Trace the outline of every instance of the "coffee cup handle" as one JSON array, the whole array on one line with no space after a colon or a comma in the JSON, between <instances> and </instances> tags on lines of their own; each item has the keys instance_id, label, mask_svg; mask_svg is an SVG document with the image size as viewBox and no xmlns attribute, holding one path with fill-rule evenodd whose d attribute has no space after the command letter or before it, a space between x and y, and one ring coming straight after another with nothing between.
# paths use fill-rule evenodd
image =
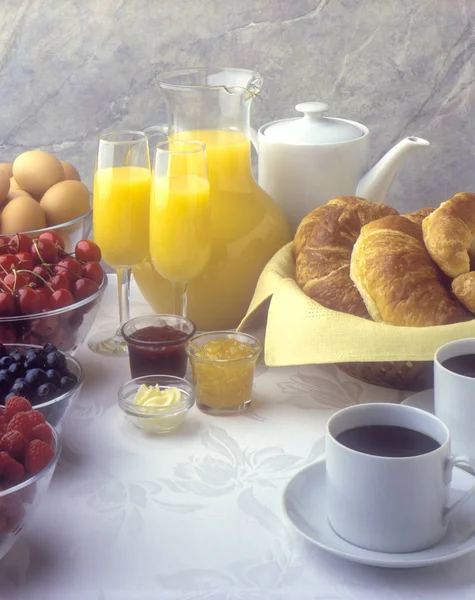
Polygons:
<instances>
[{"instance_id":1,"label":"coffee cup handle","mask_svg":"<svg viewBox=\"0 0 475 600\"><path fill-rule=\"evenodd\" d=\"M470 471L475 477L475 468L471 463L469 459L463 456L454 456L449 459L445 468L445 480L448 484L451 479L451 475L454 467L459 466L464 467ZM458 500L451 505L444 508L443 515L444 519L450 518L454 510L475 493L475 481L471 488L464 493Z\"/></svg>"}]
</instances>

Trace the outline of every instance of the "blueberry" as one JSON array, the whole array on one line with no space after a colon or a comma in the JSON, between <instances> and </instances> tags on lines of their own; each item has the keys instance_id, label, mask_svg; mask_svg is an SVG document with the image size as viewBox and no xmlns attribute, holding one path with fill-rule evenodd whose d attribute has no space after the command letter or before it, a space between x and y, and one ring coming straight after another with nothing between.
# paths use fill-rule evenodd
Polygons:
<instances>
[{"instance_id":1,"label":"blueberry","mask_svg":"<svg viewBox=\"0 0 475 600\"><path fill-rule=\"evenodd\" d=\"M0 344L0 358L2 358L7 355L7 351L4 345L2 344Z\"/></svg>"},{"instance_id":2,"label":"blueberry","mask_svg":"<svg viewBox=\"0 0 475 600\"><path fill-rule=\"evenodd\" d=\"M12 379L11 375L8 370L9 369L1 369L0 372L0 377L3 377L9 380L10 381L12 381Z\"/></svg>"},{"instance_id":3,"label":"blueberry","mask_svg":"<svg viewBox=\"0 0 475 600\"><path fill-rule=\"evenodd\" d=\"M77 382L77 378L74 374L70 373L67 375L63 375L65 376L61 377L60 384L61 390L62 392L66 392L70 390L75 386Z\"/></svg>"},{"instance_id":4,"label":"blueberry","mask_svg":"<svg viewBox=\"0 0 475 600\"><path fill-rule=\"evenodd\" d=\"M43 346L43 351L45 354L46 355L50 353L50 352L54 352L57 351L57 347L53 344L52 343L48 343Z\"/></svg>"},{"instance_id":5,"label":"blueberry","mask_svg":"<svg viewBox=\"0 0 475 600\"><path fill-rule=\"evenodd\" d=\"M9 366L8 371L12 379L15 379L20 377L24 377L26 372L25 368L22 363L19 362L15 362Z\"/></svg>"},{"instance_id":6,"label":"blueberry","mask_svg":"<svg viewBox=\"0 0 475 600\"><path fill-rule=\"evenodd\" d=\"M47 373L43 370L38 368L34 368L27 371L25 376L25 380L33 389L47 382Z\"/></svg>"},{"instance_id":7,"label":"blueberry","mask_svg":"<svg viewBox=\"0 0 475 600\"><path fill-rule=\"evenodd\" d=\"M56 350L47 354L46 360L46 364L49 369L54 369L59 371L62 373L67 373L67 364L66 357L60 352Z\"/></svg>"},{"instance_id":8,"label":"blueberry","mask_svg":"<svg viewBox=\"0 0 475 600\"><path fill-rule=\"evenodd\" d=\"M35 400L39 403L45 402L54 399L58 394L56 386L51 383L44 383L37 388Z\"/></svg>"},{"instance_id":9,"label":"blueberry","mask_svg":"<svg viewBox=\"0 0 475 600\"><path fill-rule=\"evenodd\" d=\"M10 378L6 375L1 372L0 373L0 398L4 398L6 394L10 391L11 383Z\"/></svg>"},{"instance_id":10,"label":"blueberry","mask_svg":"<svg viewBox=\"0 0 475 600\"><path fill-rule=\"evenodd\" d=\"M10 389L10 393L14 395L26 397L28 398L31 394L30 386L28 384L24 379L18 378Z\"/></svg>"},{"instance_id":11,"label":"blueberry","mask_svg":"<svg viewBox=\"0 0 475 600\"><path fill-rule=\"evenodd\" d=\"M24 365L27 370L34 368L44 369L46 365L45 361L45 357L41 351L37 349L29 349L26 354Z\"/></svg>"},{"instance_id":12,"label":"blueberry","mask_svg":"<svg viewBox=\"0 0 475 600\"><path fill-rule=\"evenodd\" d=\"M16 349L11 349L10 351L9 349L8 355L12 358L14 362L21 362L23 359L23 357L21 353Z\"/></svg>"},{"instance_id":13,"label":"blueberry","mask_svg":"<svg viewBox=\"0 0 475 600\"><path fill-rule=\"evenodd\" d=\"M5 356L0 359L0 367L3 369L8 369L9 366L15 362L11 356Z\"/></svg>"},{"instance_id":14,"label":"blueberry","mask_svg":"<svg viewBox=\"0 0 475 600\"><path fill-rule=\"evenodd\" d=\"M47 369L46 374L47 382L51 383L57 387L59 388L60 386L61 374L57 371L53 369Z\"/></svg>"}]
</instances>

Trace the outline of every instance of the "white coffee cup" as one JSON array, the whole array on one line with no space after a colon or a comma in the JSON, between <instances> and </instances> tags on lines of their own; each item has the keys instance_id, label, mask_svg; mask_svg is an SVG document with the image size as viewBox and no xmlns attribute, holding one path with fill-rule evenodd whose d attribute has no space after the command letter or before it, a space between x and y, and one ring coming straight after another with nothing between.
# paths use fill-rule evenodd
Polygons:
<instances>
[{"instance_id":1,"label":"white coffee cup","mask_svg":"<svg viewBox=\"0 0 475 600\"><path fill-rule=\"evenodd\" d=\"M434 359L434 406L436 416L442 420L450 430L452 442L452 448L454 452L466 455L471 461L475 463L475 378L458 374L443 366L443 362L452 357L468 354L475 354L475 338L470 338L450 342L440 347L436 352Z\"/></svg>"},{"instance_id":2,"label":"white coffee cup","mask_svg":"<svg viewBox=\"0 0 475 600\"><path fill-rule=\"evenodd\" d=\"M380 403L372 403L348 407L334 414L327 423L326 443L327 510L330 524L338 535L354 545L380 552L409 552L422 550L438 543L446 532L450 516L457 505L475 491L475 486L454 504L449 505L448 500L452 470L455 465L463 465L473 470L465 457L450 456L450 432L441 420L424 411L404 405ZM407 457L391 457L367 454L347 447L338 441L337 437L346 430L369 425L389 425L411 429L427 435L434 439L440 446L425 454Z\"/></svg>"}]
</instances>

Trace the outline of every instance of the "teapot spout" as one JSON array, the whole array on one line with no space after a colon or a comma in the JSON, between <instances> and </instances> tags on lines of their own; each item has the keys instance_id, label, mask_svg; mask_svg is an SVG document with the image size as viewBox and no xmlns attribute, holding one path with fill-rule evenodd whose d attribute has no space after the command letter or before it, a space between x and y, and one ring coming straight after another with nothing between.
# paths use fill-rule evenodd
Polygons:
<instances>
[{"instance_id":1,"label":"teapot spout","mask_svg":"<svg viewBox=\"0 0 475 600\"><path fill-rule=\"evenodd\" d=\"M400 141L379 160L370 171L365 174L358 183L356 195L375 202L384 202L388 189L397 170L408 152L416 147L429 146L430 144L427 140L417 137L407 137Z\"/></svg>"}]
</instances>

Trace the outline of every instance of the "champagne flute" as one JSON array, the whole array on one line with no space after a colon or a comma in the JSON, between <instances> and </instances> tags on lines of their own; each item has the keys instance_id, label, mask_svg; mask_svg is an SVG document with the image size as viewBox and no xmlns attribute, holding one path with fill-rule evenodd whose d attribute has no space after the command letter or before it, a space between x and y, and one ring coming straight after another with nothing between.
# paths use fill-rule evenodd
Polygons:
<instances>
[{"instance_id":1,"label":"champagne flute","mask_svg":"<svg viewBox=\"0 0 475 600\"><path fill-rule=\"evenodd\" d=\"M93 238L100 245L104 261L116 270L118 282L118 298L120 326L129 320L129 304L131 268L147 257L149 249L149 212L151 175L148 138L144 132L124 130L102 134L99 139L94 180L93 205ZM89 339L89 348L100 354L115 356L127 354L127 346L119 330L111 332L100 332Z\"/></svg>"},{"instance_id":2,"label":"champagne flute","mask_svg":"<svg viewBox=\"0 0 475 600\"><path fill-rule=\"evenodd\" d=\"M172 282L174 291L174 313L186 318L187 308L187 284L203 271L209 261L211 249L211 215L209 183L205 149L205 145L197 141L167 141L156 144L152 184L150 211L150 254L153 265L160 275Z\"/></svg>"}]
</instances>

